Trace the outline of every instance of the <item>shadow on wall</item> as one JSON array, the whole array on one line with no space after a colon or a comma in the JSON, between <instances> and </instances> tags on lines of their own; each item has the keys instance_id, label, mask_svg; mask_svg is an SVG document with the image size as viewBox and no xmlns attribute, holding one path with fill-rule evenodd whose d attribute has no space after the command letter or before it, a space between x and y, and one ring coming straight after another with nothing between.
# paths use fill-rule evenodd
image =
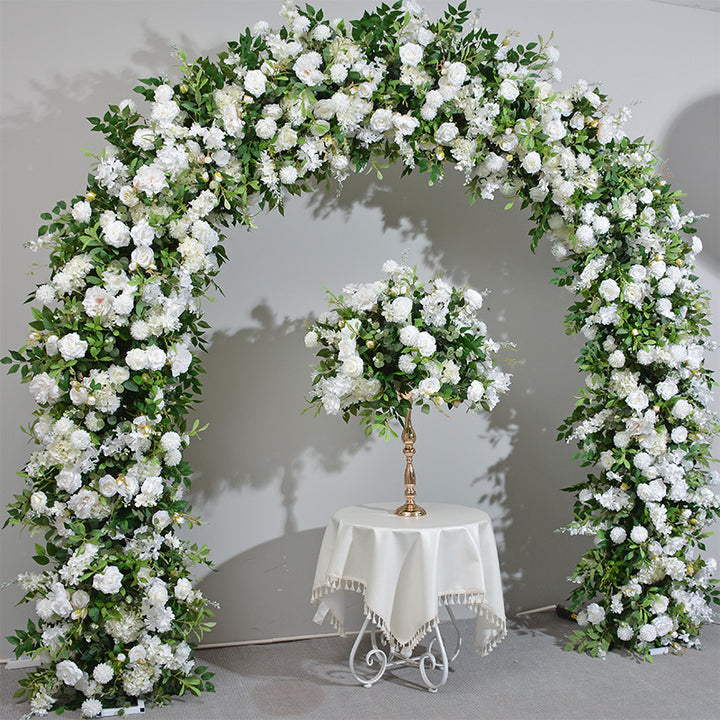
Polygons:
<instances>
[{"instance_id":1,"label":"shadow on wall","mask_svg":"<svg viewBox=\"0 0 720 720\"><path fill-rule=\"evenodd\" d=\"M203 362L207 374L204 381L202 415L212 422L199 441L192 444L187 453L188 460L197 471L193 481L193 503L221 500L224 489L246 486L261 487L280 477L281 503L285 513L284 532L290 536L298 530L294 512L299 479L303 472L302 457L310 450L325 471L338 473L349 457L368 444L363 437L355 435L349 438L343 423L326 415L300 417L299 402L310 390L310 354L304 346L304 319L279 321L266 303L253 308L252 317L259 326L243 329L233 334L215 333Z\"/></svg>"},{"instance_id":2,"label":"shadow on wall","mask_svg":"<svg viewBox=\"0 0 720 720\"><path fill-rule=\"evenodd\" d=\"M720 126L720 95L716 94L705 98L691 105L677 117L668 131L661 152L667 159L670 172L670 182L676 190L681 190L686 194L685 209L700 213L709 213L709 217L700 219L697 224L699 238L703 239L704 249L698 260L709 263L715 272L720 271L720 136L717 131Z\"/></svg>"},{"instance_id":3,"label":"shadow on wall","mask_svg":"<svg viewBox=\"0 0 720 720\"><path fill-rule=\"evenodd\" d=\"M317 220L341 213L351 236L354 207L374 208L380 213L384 229L411 239L423 234L429 240L423 261L457 283L490 290L485 316L491 337L513 339L518 345L512 390L484 421L480 438L475 424L473 447L441 444L452 457L439 459L451 467L463 454L486 453L501 458L481 474L470 475L461 502L471 497L491 515L498 539L507 606L510 611L564 600L569 590L565 579L587 541L559 536L554 531L572 519L572 501L559 490L580 480L585 473L570 459L575 448L555 443L556 428L573 407L572 399L582 378L570 371L581 343L564 335L562 319L572 297L550 286L552 260L542 248L534 258L529 251L528 222L519 211L504 212L502 199L470 208L459 177L451 175L440 186L428 188L425 176L400 177L400 168L390 168L382 185L369 176L351 177L337 198L319 189L305 201ZM283 474L278 506L285 509L285 535L238 554L202 583L207 595L230 607L228 617L272 594L278 603L277 614L289 618L290 627L298 628L308 616L308 592L322 532L319 528L300 533L292 510L308 479L303 473L303 459L308 448L318 455L325 470L338 473L366 445L361 439L348 447L348 435L339 419L322 416L306 423L287 407L287 398L304 396L308 390L308 354L302 343L303 319L277 320L268 301L253 310L259 325L230 335L214 334L205 362L206 371L202 416L223 419L222 428L211 424L202 441L194 445L189 458L199 473L194 483L193 500L219 500L227 486L260 486ZM275 571L292 555L295 579L306 578L308 587L300 593L281 591ZM288 248L286 261L302 264L312 248ZM247 625L233 619L238 638L257 637L248 616ZM338 244L337 267L342 266L344 249ZM505 452L496 452L492 443L509 445ZM454 502L451 488L447 488L447 501ZM462 421L457 411L450 422ZM377 257L378 268L386 257Z\"/></svg>"}]
</instances>

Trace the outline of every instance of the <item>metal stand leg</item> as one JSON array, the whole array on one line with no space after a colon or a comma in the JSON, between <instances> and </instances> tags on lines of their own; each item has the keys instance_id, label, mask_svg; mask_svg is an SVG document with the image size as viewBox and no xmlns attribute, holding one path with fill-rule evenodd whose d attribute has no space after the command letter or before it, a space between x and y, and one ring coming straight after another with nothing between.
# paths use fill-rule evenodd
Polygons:
<instances>
[{"instance_id":1,"label":"metal stand leg","mask_svg":"<svg viewBox=\"0 0 720 720\"><path fill-rule=\"evenodd\" d=\"M453 653L449 659L437 622L433 627L434 635L423 652L414 656L406 650L401 651L389 643L387 652L378 646L376 626L372 623L370 631L371 649L365 654L365 664L371 669L377 662L379 669L369 677L362 677L358 674L356 666L356 655L363 638L371 622L370 616L366 616L360 631L351 649L349 660L350 671L355 679L367 689L383 677L387 670L409 666L418 667L422 679L429 691L434 693L448 681L449 663L457 657L460 651L462 642L460 633L452 610L448 607L448 612L456 634L456 645ZM438 670L441 674L439 682L433 683L428 676L428 670Z\"/></svg>"}]
</instances>

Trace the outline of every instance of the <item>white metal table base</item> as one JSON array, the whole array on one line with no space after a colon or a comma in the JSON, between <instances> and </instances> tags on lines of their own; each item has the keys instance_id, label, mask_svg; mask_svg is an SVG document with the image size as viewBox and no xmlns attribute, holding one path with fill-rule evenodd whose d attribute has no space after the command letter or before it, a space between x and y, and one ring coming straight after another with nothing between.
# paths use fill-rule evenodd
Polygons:
<instances>
[{"instance_id":1,"label":"white metal table base","mask_svg":"<svg viewBox=\"0 0 720 720\"><path fill-rule=\"evenodd\" d=\"M432 632L434 636L420 654L413 655L412 651L400 650L387 640L381 632L379 642L386 646L386 650L379 646L377 629L369 615L367 615L350 652L349 663L350 670L354 678L365 687L369 688L383 677L386 671L408 666L413 666L419 669L422 680L430 692L437 692L447 681L450 663L458 656L462 643L461 635L451 608L447 606L447 610L456 635L456 645L453 654L449 657L437 622L433 625ZM365 663L372 673L375 664L379 668L368 677L361 677L356 670L356 657L358 648L370 624L371 649L365 654ZM439 682L435 683L428 677L428 670L437 670L441 674Z\"/></svg>"}]
</instances>

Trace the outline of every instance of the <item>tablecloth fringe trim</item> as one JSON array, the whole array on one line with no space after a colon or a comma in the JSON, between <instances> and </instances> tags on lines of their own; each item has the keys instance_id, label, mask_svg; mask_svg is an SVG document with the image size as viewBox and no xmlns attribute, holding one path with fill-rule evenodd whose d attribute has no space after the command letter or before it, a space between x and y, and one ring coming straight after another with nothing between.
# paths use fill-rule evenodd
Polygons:
<instances>
[{"instance_id":1,"label":"tablecloth fringe trim","mask_svg":"<svg viewBox=\"0 0 720 720\"><path fill-rule=\"evenodd\" d=\"M382 633L387 642L402 651L412 651L425 636L439 621L439 615L422 625L408 642L403 643L393 636L384 618L367 605L366 592L366 584L362 581L334 576L327 576L323 585L314 588L312 592L312 601L315 605L324 597L339 590L348 590L362 594L364 612ZM445 593L438 597L438 605L463 605L479 616L491 622L495 630L493 637L483 645L475 644L480 655L485 655L492 651L504 638L507 632L505 619L499 616L486 605L484 593ZM330 609L328 616L331 624L343 638L346 634L344 625Z\"/></svg>"}]
</instances>

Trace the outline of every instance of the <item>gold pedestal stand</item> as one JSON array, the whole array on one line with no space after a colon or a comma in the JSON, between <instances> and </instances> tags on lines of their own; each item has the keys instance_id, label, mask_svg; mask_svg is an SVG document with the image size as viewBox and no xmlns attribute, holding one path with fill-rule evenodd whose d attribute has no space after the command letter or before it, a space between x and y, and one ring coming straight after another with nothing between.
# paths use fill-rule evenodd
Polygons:
<instances>
[{"instance_id":1,"label":"gold pedestal stand","mask_svg":"<svg viewBox=\"0 0 720 720\"><path fill-rule=\"evenodd\" d=\"M405 446L403 452L406 458L406 466L404 474L405 491L404 492L406 500L405 504L395 510L396 515L404 517L421 517L426 515L426 511L415 503L416 490L415 492L416 478L413 463L413 456L416 452L413 446L416 440L416 435L411 420L411 412L412 408L408 408L406 418L403 430L401 435L401 439Z\"/></svg>"}]
</instances>

